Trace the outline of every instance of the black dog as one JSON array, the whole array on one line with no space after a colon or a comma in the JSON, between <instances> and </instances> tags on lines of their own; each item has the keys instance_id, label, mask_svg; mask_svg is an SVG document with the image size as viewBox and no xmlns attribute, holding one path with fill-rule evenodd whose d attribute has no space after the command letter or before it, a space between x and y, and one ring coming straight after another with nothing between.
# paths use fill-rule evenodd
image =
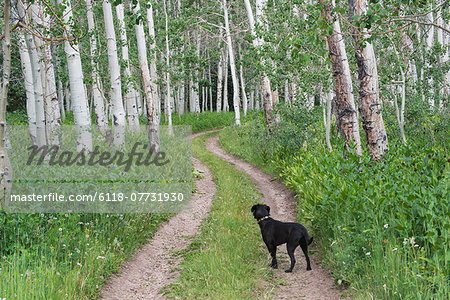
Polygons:
<instances>
[{"instance_id":1,"label":"black dog","mask_svg":"<svg viewBox=\"0 0 450 300\"><path fill-rule=\"evenodd\" d=\"M308 246L313 240L313 238L310 239L307 231L303 225L296 223L286 223L275 220L270 217L270 207L266 205L259 204L252 206L251 211L258 222L260 227L263 239L271 255L272 259L271 268L278 268L276 257L276 252L277 246L282 244L287 243L287 250L291 260L291 264L289 269L284 272L292 272L296 261L294 256L294 252L297 246L300 245L306 258L307 266L307 270L311 270L310 261L308 254Z\"/></svg>"}]
</instances>

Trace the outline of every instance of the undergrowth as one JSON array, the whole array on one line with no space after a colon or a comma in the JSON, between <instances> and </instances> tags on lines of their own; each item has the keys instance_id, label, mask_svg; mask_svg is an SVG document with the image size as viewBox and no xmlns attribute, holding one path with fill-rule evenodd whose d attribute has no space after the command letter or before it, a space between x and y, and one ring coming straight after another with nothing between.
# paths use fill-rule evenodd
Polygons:
<instances>
[{"instance_id":1,"label":"undergrowth","mask_svg":"<svg viewBox=\"0 0 450 300\"><path fill-rule=\"evenodd\" d=\"M282 122L274 126L270 139L266 134L262 113L253 116L253 120L240 127L229 127L220 133L220 144L228 151L279 175L287 186L296 193L299 203L298 218L319 237L326 264L332 269L337 283L352 288L355 297L382 299L448 299L450 295L450 220L448 184L450 180L450 159L446 150L446 142L448 138L448 114L421 115L421 119L414 119L415 127L408 127L408 145L402 145L395 122L387 112L386 122L390 148L383 161L378 163L369 160L367 152L360 157L350 153L347 159L343 159L343 141L333 133L331 137L334 150L330 152L325 145L323 121L319 118L321 111L305 111L298 107L279 109Z\"/></svg>"}]
</instances>

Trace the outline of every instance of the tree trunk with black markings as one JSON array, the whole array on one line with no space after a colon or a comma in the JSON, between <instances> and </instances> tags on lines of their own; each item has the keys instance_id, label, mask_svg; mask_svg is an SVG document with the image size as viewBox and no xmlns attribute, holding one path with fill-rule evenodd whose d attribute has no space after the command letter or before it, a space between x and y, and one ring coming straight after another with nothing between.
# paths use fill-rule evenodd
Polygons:
<instances>
[{"instance_id":1,"label":"tree trunk with black markings","mask_svg":"<svg viewBox=\"0 0 450 300\"><path fill-rule=\"evenodd\" d=\"M388 149L388 141L384 124L380 99L379 94L378 77L376 61L373 44L364 40L370 37L365 28L361 29L353 27L353 37L355 41L355 55L358 67L358 75L359 83L358 100L359 110L366 139L366 144L372 159L380 160ZM353 0L353 6L350 6L350 15L362 15L366 13L368 9L368 0Z\"/></svg>"}]
</instances>

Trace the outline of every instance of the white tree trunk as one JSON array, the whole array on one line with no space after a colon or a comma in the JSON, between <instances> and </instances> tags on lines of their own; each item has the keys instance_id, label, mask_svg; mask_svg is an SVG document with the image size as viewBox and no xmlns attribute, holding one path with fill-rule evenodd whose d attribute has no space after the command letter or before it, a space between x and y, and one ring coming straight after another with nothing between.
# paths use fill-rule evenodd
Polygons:
<instances>
[{"instance_id":1,"label":"white tree trunk","mask_svg":"<svg viewBox=\"0 0 450 300\"><path fill-rule=\"evenodd\" d=\"M200 113L200 95L199 76L199 71L195 70L194 72L195 80L194 84L195 84L194 98L195 110L196 113ZM194 35L196 38L196 55L198 58L199 61L200 59L200 54L201 40L201 36L199 32L195 31Z\"/></svg>"},{"instance_id":2,"label":"white tree trunk","mask_svg":"<svg viewBox=\"0 0 450 300\"><path fill-rule=\"evenodd\" d=\"M145 40L144 26L140 23L135 24L135 28L137 43L139 63L141 71L142 81L145 99L145 105L147 110L149 142L151 147L155 146L155 151L159 151L160 147L159 136L159 120L157 117L157 110L156 106L157 102L157 87L153 80L154 80L149 69L147 57L146 38ZM153 24L153 13L151 7L147 12L147 16L151 18L151 24ZM139 1L134 9L136 15L140 9ZM156 64L155 66L155 75L156 73Z\"/></svg>"},{"instance_id":3,"label":"white tree trunk","mask_svg":"<svg viewBox=\"0 0 450 300\"><path fill-rule=\"evenodd\" d=\"M125 61L125 68L124 73L126 80L127 85L125 98L127 117L128 115L128 127L131 132L139 132L139 121L138 116L136 96L137 92L136 92L134 84L131 79L131 75L129 59L128 47L128 43L125 24L124 21L124 5L119 3L116 7L116 13L120 29L120 36L122 55L122 60Z\"/></svg>"},{"instance_id":4,"label":"white tree trunk","mask_svg":"<svg viewBox=\"0 0 450 300\"><path fill-rule=\"evenodd\" d=\"M34 39L40 60L43 73L42 84L43 84L44 96L45 113L47 136L47 140L50 145L60 145L60 138L61 122L59 104L57 94L55 73L52 59L52 55L49 43L45 43L41 38L35 36ZM49 15L44 13L43 5L38 1L37 4L31 5L33 21L47 30L50 30L50 19Z\"/></svg>"},{"instance_id":5,"label":"white tree trunk","mask_svg":"<svg viewBox=\"0 0 450 300\"><path fill-rule=\"evenodd\" d=\"M182 81L179 87L178 96L178 111L179 119L182 114L184 114L185 100L185 87L183 82Z\"/></svg>"},{"instance_id":6,"label":"white tree trunk","mask_svg":"<svg viewBox=\"0 0 450 300\"><path fill-rule=\"evenodd\" d=\"M158 79L156 64L157 59L156 52L156 39L154 23L153 16L153 8L151 2L148 2L147 17L148 24L149 30L149 34L151 38L150 45L150 58L151 56L150 65L151 87L152 94L152 98L154 102L154 107L155 107L153 124L154 128L158 133L157 138L158 146L159 148L159 114L161 103L157 92L158 88L156 83Z\"/></svg>"},{"instance_id":7,"label":"white tree trunk","mask_svg":"<svg viewBox=\"0 0 450 300\"><path fill-rule=\"evenodd\" d=\"M235 114L235 124L240 126L240 115L239 100L240 102L239 95L239 82L237 76L235 61L233 48L230 30L229 20L228 16L227 1L223 0L222 4L224 12L225 28L227 40L228 48L230 63L231 72L233 84L233 103Z\"/></svg>"},{"instance_id":8,"label":"white tree trunk","mask_svg":"<svg viewBox=\"0 0 450 300\"><path fill-rule=\"evenodd\" d=\"M439 107L441 110L444 106L444 100L446 97L445 93L446 95L447 88L449 84L447 76L448 75L444 73L443 78L444 85L440 88L439 95ZM439 44L442 48L446 46L446 37L443 30L438 28L437 31L437 40ZM437 15L436 20L437 24L445 29L445 25L442 16L442 8L437 9ZM440 64L443 65L447 62L448 58L448 49L446 49L444 53L439 57Z\"/></svg>"},{"instance_id":9,"label":"white tree trunk","mask_svg":"<svg viewBox=\"0 0 450 300\"><path fill-rule=\"evenodd\" d=\"M223 73L224 55L222 50L221 52L220 59L218 63L217 84L217 92L216 105L216 109L217 113L221 112L222 106L222 102L223 90L222 92L223 84Z\"/></svg>"},{"instance_id":10,"label":"white tree trunk","mask_svg":"<svg viewBox=\"0 0 450 300\"><path fill-rule=\"evenodd\" d=\"M4 10L3 17L4 15L4 29L3 50L3 69L2 84L0 94L0 174L0 209L7 204L7 200L12 186L12 173L10 161L5 147L6 137L6 109L9 84L11 69L11 43L10 26L11 4L9 0L6 0L3 8Z\"/></svg>"},{"instance_id":11,"label":"white tree trunk","mask_svg":"<svg viewBox=\"0 0 450 300\"><path fill-rule=\"evenodd\" d=\"M359 90L358 88L359 98L358 105L363 127L365 132L366 140L366 144L372 159L379 160L385 154L388 148L388 142L382 114L381 104L379 96L379 88L377 68L377 64L373 44L367 42L363 45L360 41L361 37L366 38L370 37L367 32L367 28L360 31L358 28L353 28L353 37L355 41L355 55L358 66ZM356 15L362 15L366 13L368 9L368 0L355 0L354 5L349 8Z\"/></svg>"},{"instance_id":12,"label":"white tree trunk","mask_svg":"<svg viewBox=\"0 0 450 300\"><path fill-rule=\"evenodd\" d=\"M336 96L336 126L339 132L345 141L345 151L349 151L353 139L355 146L355 154L362 155L358 118L355 105L352 81L349 64L345 47L345 43L341 33L340 22L336 15L332 13L335 3L333 0L330 5L324 6L322 10L322 16L333 23L333 33L327 35L327 43L331 61L333 73Z\"/></svg>"},{"instance_id":13,"label":"white tree trunk","mask_svg":"<svg viewBox=\"0 0 450 300\"><path fill-rule=\"evenodd\" d=\"M166 102L166 108L168 123L168 130L169 134L172 134L172 109L171 105L172 99L171 90L170 67L170 58L169 39L168 32L169 28L168 24L167 4L165 0L164 0L164 4L165 24L165 29L166 33L165 35L166 57L166 88L167 86L165 102Z\"/></svg>"},{"instance_id":14,"label":"white tree trunk","mask_svg":"<svg viewBox=\"0 0 450 300\"><path fill-rule=\"evenodd\" d=\"M28 122L28 128L31 140L33 145L37 145L36 113L35 100L34 95L33 76L30 55L28 48L26 44L25 36L24 32L19 32L19 50L22 68L24 76L24 81L26 96L26 103Z\"/></svg>"},{"instance_id":15,"label":"white tree trunk","mask_svg":"<svg viewBox=\"0 0 450 300\"><path fill-rule=\"evenodd\" d=\"M240 64L240 73L239 71L240 77L241 88L242 94L242 106L244 114L245 117L247 115L248 101L245 88L244 74L243 65L242 55L240 43L239 46Z\"/></svg>"},{"instance_id":16,"label":"white tree trunk","mask_svg":"<svg viewBox=\"0 0 450 300\"><path fill-rule=\"evenodd\" d=\"M330 139L331 123L331 106L334 95L332 88L326 98L327 117L326 126L326 141L329 151L332 151L332 147Z\"/></svg>"},{"instance_id":17,"label":"white tree trunk","mask_svg":"<svg viewBox=\"0 0 450 300\"><path fill-rule=\"evenodd\" d=\"M27 46L30 52L31 66L33 78L34 96L35 103L36 121L36 143L39 147L47 144L46 139L45 113L44 104L44 98L42 80L42 71L38 53L32 36L25 34Z\"/></svg>"},{"instance_id":18,"label":"white tree trunk","mask_svg":"<svg viewBox=\"0 0 450 300\"><path fill-rule=\"evenodd\" d=\"M228 96L228 68L229 70L228 62L229 58L228 57L228 48L225 53L225 61L224 66L225 70L224 75L224 79L223 98L223 111L229 111Z\"/></svg>"},{"instance_id":19,"label":"white tree trunk","mask_svg":"<svg viewBox=\"0 0 450 300\"><path fill-rule=\"evenodd\" d=\"M97 64L94 58L97 54L97 46L95 34L95 24L93 12L92 0L85 0L86 2L87 17L88 23L88 30L90 37L90 56L91 54L92 80L93 80L91 89L94 105L94 109L96 124L98 126L99 130L103 132L107 130L108 126L108 122L104 102L103 93L100 89L100 77L97 68Z\"/></svg>"},{"instance_id":20,"label":"white tree trunk","mask_svg":"<svg viewBox=\"0 0 450 300\"><path fill-rule=\"evenodd\" d=\"M77 147L78 151L85 149L91 152L92 148L92 136L89 130L90 129L91 121L87 99L83 83L83 76L81 60L79 49L77 44L70 44L69 39L70 39L71 29L69 25L66 25L66 33L70 36L66 36L65 47L69 77L71 100L71 106L73 111L75 124L80 132L77 141ZM72 9L70 0L64 1L65 9L63 15L63 20L66 24L70 24L70 22L73 18ZM60 5L63 0L59 0Z\"/></svg>"},{"instance_id":21,"label":"white tree trunk","mask_svg":"<svg viewBox=\"0 0 450 300\"><path fill-rule=\"evenodd\" d=\"M107 45L108 61L111 86L110 97L111 95L113 135L114 134L113 142L115 146L120 146L124 145L125 139L125 126L126 128L125 113L123 103L121 85L121 80L120 67L117 52L117 47L111 3L107 1L103 0L102 5L103 9L105 28L105 36L107 40Z\"/></svg>"},{"instance_id":22,"label":"white tree trunk","mask_svg":"<svg viewBox=\"0 0 450 300\"><path fill-rule=\"evenodd\" d=\"M428 87L427 85L428 93L428 102L431 107L435 107L435 96L433 90L434 90L433 83L433 76L432 76L430 71L431 65L429 61L429 59L427 59L425 65L428 70L429 75L427 76L428 78L427 83L428 81ZM434 27L433 25L429 25L426 39L426 43L427 47L426 48L428 52L431 52L433 47L434 37ZM432 9L434 4L430 3L430 11L427 15L427 22L432 23L434 22L434 18Z\"/></svg>"}]
</instances>

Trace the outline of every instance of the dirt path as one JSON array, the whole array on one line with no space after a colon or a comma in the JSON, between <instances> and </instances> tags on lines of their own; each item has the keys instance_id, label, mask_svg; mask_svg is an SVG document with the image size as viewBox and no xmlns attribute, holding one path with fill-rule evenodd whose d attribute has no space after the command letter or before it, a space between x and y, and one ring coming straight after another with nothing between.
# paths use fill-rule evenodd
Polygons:
<instances>
[{"instance_id":1,"label":"dirt path","mask_svg":"<svg viewBox=\"0 0 450 300\"><path fill-rule=\"evenodd\" d=\"M161 288L175 281L179 272L175 270L179 265L182 259L173 256L174 252L184 249L191 243L187 237L198 233L199 227L203 219L208 215L216 189L209 169L198 160L193 157L193 162L194 168L202 170L204 178L195 180L196 188L196 193L193 194L190 204L191 207L182 211L164 223L163 223L149 243L145 245L134 254L131 259L124 263L119 274L113 275L109 282L102 287L101 295L101 299L116 299L120 300L143 299L161 299L166 298L160 292Z\"/></svg>"},{"instance_id":2,"label":"dirt path","mask_svg":"<svg viewBox=\"0 0 450 300\"><path fill-rule=\"evenodd\" d=\"M290 261L285 248L283 245L278 247L277 256L279 263L279 268L276 272L276 282L284 282L275 286L275 297L278 299L342 299L341 293L336 287L330 274L322 268L314 255L310 255L311 261L312 271L306 271L306 262L299 246L296 250L295 255L297 262L292 274L287 274L283 271L287 269ZM218 144L218 135L207 140L207 149L215 154L219 157L233 164L239 169L250 175L252 180L256 185L259 192L263 194L261 201L271 207L271 215L275 218L281 221L296 221L296 201L293 194L278 180L274 180L273 177L260 170L260 169L224 151ZM258 226L256 222L254 226Z\"/></svg>"}]
</instances>

